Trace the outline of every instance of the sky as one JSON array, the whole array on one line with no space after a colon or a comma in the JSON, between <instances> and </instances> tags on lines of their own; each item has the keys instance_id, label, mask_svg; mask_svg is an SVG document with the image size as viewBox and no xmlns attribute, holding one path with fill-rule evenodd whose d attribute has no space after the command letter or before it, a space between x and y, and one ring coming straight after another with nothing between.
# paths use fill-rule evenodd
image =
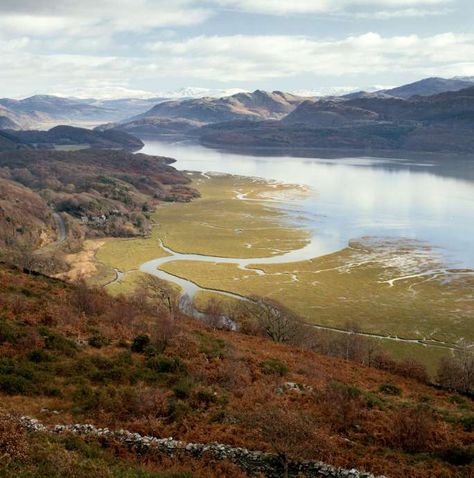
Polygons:
<instances>
[{"instance_id":1,"label":"sky","mask_svg":"<svg viewBox=\"0 0 474 478\"><path fill-rule=\"evenodd\" d=\"M399 85L430 76L474 76L474 0L0 0L0 96L17 98L37 94L58 94L68 96L111 98L116 97L143 97L191 86L223 90L234 88L249 90L261 89L300 92L325 92L335 88L342 91L379 86L384 87Z\"/></svg>"}]
</instances>

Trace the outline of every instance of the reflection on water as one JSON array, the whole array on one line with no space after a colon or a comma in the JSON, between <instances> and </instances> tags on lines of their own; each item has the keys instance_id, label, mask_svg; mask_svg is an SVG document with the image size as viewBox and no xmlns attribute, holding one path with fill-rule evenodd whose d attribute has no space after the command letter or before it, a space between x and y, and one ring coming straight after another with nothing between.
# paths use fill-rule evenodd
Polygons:
<instances>
[{"instance_id":1,"label":"reflection on water","mask_svg":"<svg viewBox=\"0 0 474 478\"><path fill-rule=\"evenodd\" d=\"M310 186L314 192L310 197L298 203L298 210L304 210L305 225L309 226L320 244L322 253L344 248L350 239L366 236L401 237L426 241L441 251L452 266L474 268L474 161L444 158L440 159L352 158L331 159L279 156L255 156L217 151L187 143L174 143L148 142L142 152L152 154L172 157L178 160L175 166L182 170L210 171L259 177Z\"/></svg>"}]
</instances>

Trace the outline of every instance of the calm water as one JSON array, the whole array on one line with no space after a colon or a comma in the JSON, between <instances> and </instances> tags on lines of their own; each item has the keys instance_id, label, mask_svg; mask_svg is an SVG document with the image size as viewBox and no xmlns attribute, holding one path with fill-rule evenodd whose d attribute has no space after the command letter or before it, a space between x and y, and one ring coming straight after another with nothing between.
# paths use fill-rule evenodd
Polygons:
<instances>
[{"instance_id":1,"label":"calm water","mask_svg":"<svg viewBox=\"0 0 474 478\"><path fill-rule=\"evenodd\" d=\"M141 152L175 158L177 169L210 172L217 172L259 177L310 186L313 192L308 198L292 205L295 221L301 221L313 231L313 240L310 246L312 256L321 255L344 248L350 239L368 236L414 239L427 242L443 255L448 264L458 267L474 268L474 161L456 159L428 160L369 158L350 158L332 159L280 156L255 156L217 151L188 143L176 143L148 142Z\"/></svg>"}]
</instances>

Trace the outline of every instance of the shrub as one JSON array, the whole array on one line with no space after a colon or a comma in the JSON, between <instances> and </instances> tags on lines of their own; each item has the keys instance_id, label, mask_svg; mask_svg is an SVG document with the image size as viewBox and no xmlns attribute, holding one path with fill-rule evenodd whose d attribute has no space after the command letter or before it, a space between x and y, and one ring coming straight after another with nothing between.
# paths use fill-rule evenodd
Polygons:
<instances>
[{"instance_id":1,"label":"shrub","mask_svg":"<svg viewBox=\"0 0 474 478\"><path fill-rule=\"evenodd\" d=\"M27 395L32 393L34 388L31 381L21 376L15 375L0 375L0 391L1 391L9 395Z\"/></svg>"},{"instance_id":2,"label":"shrub","mask_svg":"<svg viewBox=\"0 0 474 478\"><path fill-rule=\"evenodd\" d=\"M193 401L197 406L202 405L205 407L207 407L218 402L218 397L217 393L210 389L200 389L194 394Z\"/></svg>"},{"instance_id":3,"label":"shrub","mask_svg":"<svg viewBox=\"0 0 474 478\"><path fill-rule=\"evenodd\" d=\"M463 393L474 394L474 352L472 346L465 344L461 344L461 348L455 351L452 356L446 356L441 359L437 375L438 383L442 386L451 390L456 390Z\"/></svg>"},{"instance_id":4,"label":"shrub","mask_svg":"<svg viewBox=\"0 0 474 478\"><path fill-rule=\"evenodd\" d=\"M328 384L322 396L322 400L326 419L328 420L329 424L335 431L342 432L346 432L350 429L355 427L362 415L365 404L362 397L362 392L356 387L345 384L341 382L331 381Z\"/></svg>"},{"instance_id":5,"label":"shrub","mask_svg":"<svg viewBox=\"0 0 474 478\"><path fill-rule=\"evenodd\" d=\"M0 317L0 344L7 342L15 343L19 336L18 330L4 319Z\"/></svg>"},{"instance_id":6,"label":"shrub","mask_svg":"<svg viewBox=\"0 0 474 478\"><path fill-rule=\"evenodd\" d=\"M28 458L29 450L26 433L14 418L4 415L0 415L0 453L1 461L3 462L9 459L14 459L20 461L24 461Z\"/></svg>"},{"instance_id":7,"label":"shrub","mask_svg":"<svg viewBox=\"0 0 474 478\"><path fill-rule=\"evenodd\" d=\"M43 394L49 397L60 397L62 396L62 392L60 388L55 386L47 385L46 385L42 387L42 390Z\"/></svg>"},{"instance_id":8,"label":"shrub","mask_svg":"<svg viewBox=\"0 0 474 478\"><path fill-rule=\"evenodd\" d=\"M153 345L149 345L144 348L144 352L143 352L147 357L151 357L159 354L159 353L158 349L154 346Z\"/></svg>"},{"instance_id":9,"label":"shrub","mask_svg":"<svg viewBox=\"0 0 474 478\"><path fill-rule=\"evenodd\" d=\"M185 379L180 381L173 387L173 391L176 397L176 398L184 400L190 397L192 390L192 382L189 380Z\"/></svg>"},{"instance_id":10,"label":"shrub","mask_svg":"<svg viewBox=\"0 0 474 478\"><path fill-rule=\"evenodd\" d=\"M289 477L289 464L291 460L302 459L312 459L316 456L327 456L328 448L325 441L320 436L311 416L286 407L280 408L272 407L267 405L260 408L246 416L242 417L247 424L259 432L262 440L270 446L277 457L281 467L277 476Z\"/></svg>"},{"instance_id":11,"label":"shrub","mask_svg":"<svg viewBox=\"0 0 474 478\"><path fill-rule=\"evenodd\" d=\"M391 428L392 432L391 439L391 445L400 448L405 451L410 452L421 452L430 451L436 442L436 435L435 437L436 428L434 418L430 409L424 406L413 408L404 408L395 413L393 419Z\"/></svg>"},{"instance_id":12,"label":"shrub","mask_svg":"<svg viewBox=\"0 0 474 478\"><path fill-rule=\"evenodd\" d=\"M144 353L145 349L150 345L150 337L147 335L139 335L134 338L131 347L132 352L139 353Z\"/></svg>"},{"instance_id":13,"label":"shrub","mask_svg":"<svg viewBox=\"0 0 474 478\"><path fill-rule=\"evenodd\" d=\"M462 417L460 420L460 422L462 426L466 432L470 433L474 431L474 415L467 415L469 416Z\"/></svg>"},{"instance_id":14,"label":"shrub","mask_svg":"<svg viewBox=\"0 0 474 478\"><path fill-rule=\"evenodd\" d=\"M168 405L168 417L171 422L178 422L182 420L185 416L191 412L191 408L188 403L178 400L174 398L170 398Z\"/></svg>"},{"instance_id":15,"label":"shrub","mask_svg":"<svg viewBox=\"0 0 474 478\"><path fill-rule=\"evenodd\" d=\"M169 357L160 355L158 356L149 357L146 362L147 367L159 373L170 373L185 372L186 368L185 364L177 357Z\"/></svg>"},{"instance_id":16,"label":"shrub","mask_svg":"<svg viewBox=\"0 0 474 478\"><path fill-rule=\"evenodd\" d=\"M40 332L45 342L45 347L51 350L55 350L69 356L71 356L75 354L77 350L76 344L72 341L61 335L50 330L45 328L41 328Z\"/></svg>"},{"instance_id":17,"label":"shrub","mask_svg":"<svg viewBox=\"0 0 474 478\"><path fill-rule=\"evenodd\" d=\"M219 358L224 358L228 350L229 346L228 342L222 339L213 337L213 336L200 332L196 332L195 334L198 338L200 343L199 346L199 352L204 353L208 359Z\"/></svg>"},{"instance_id":18,"label":"shrub","mask_svg":"<svg viewBox=\"0 0 474 478\"><path fill-rule=\"evenodd\" d=\"M420 362L416 360L412 359L405 359L398 363L395 371L398 375L414 379L422 383L429 383L429 376L427 372L426 367Z\"/></svg>"},{"instance_id":19,"label":"shrub","mask_svg":"<svg viewBox=\"0 0 474 478\"><path fill-rule=\"evenodd\" d=\"M379 386L379 391L388 395L400 396L402 394L402 390L397 385L389 383L385 384L383 384Z\"/></svg>"},{"instance_id":20,"label":"shrub","mask_svg":"<svg viewBox=\"0 0 474 478\"><path fill-rule=\"evenodd\" d=\"M98 335L94 335L88 339L88 344L92 347L97 348L101 348L109 343L108 339L102 336Z\"/></svg>"},{"instance_id":21,"label":"shrub","mask_svg":"<svg viewBox=\"0 0 474 478\"><path fill-rule=\"evenodd\" d=\"M429 383L429 377L425 366L419 361L412 359L405 359L399 362L393 359L388 353L383 352L377 354L372 361L372 365L376 368L387 371L400 376L414 379L422 383Z\"/></svg>"},{"instance_id":22,"label":"shrub","mask_svg":"<svg viewBox=\"0 0 474 478\"><path fill-rule=\"evenodd\" d=\"M261 362L260 365L261 370L266 374L272 374L281 376L285 376L289 371L288 366L277 358L270 358Z\"/></svg>"},{"instance_id":23,"label":"shrub","mask_svg":"<svg viewBox=\"0 0 474 478\"><path fill-rule=\"evenodd\" d=\"M123 386L119 387L115 386L105 386L94 389L86 385L82 385L77 388L73 396L76 405L73 411L77 413L81 413L93 411L99 411L113 414L116 419L120 419L135 416L139 413L140 407L140 399L139 394L136 388Z\"/></svg>"},{"instance_id":24,"label":"shrub","mask_svg":"<svg viewBox=\"0 0 474 478\"><path fill-rule=\"evenodd\" d=\"M38 350L34 350L28 354L28 360L32 362L37 363L49 362L52 360L52 356L46 351L42 349L36 349Z\"/></svg>"},{"instance_id":25,"label":"shrub","mask_svg":"<svg viewBox=\"0 0 474 478\"><path fill-rule=\"evenodd\" d=\"M439 454L440 458L455 466L461 466L470 465L474 460L474 447L469 448L453 447L444 450Z\"/></svg>"}]
</instances>

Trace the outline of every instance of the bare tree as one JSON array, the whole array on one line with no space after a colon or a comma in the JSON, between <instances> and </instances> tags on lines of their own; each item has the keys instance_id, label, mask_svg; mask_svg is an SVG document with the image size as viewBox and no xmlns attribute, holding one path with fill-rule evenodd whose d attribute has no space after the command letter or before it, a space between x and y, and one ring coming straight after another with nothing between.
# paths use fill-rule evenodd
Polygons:
<instances>
[{"instance_id":1,"label":"bare tree","mask_svg":"<svg viewBox=\"0 0 474 478\"><path fill-rule=\"evenodd\" d=\"M442 358L438 370L437 378L439 383L443 386L447 388L465 393L474 393L474 345L462 342L459 348L453 352L452 356L446 356Z\"/></svg>"},{"instance_id":2,"label":"bare tree","mask_svg":"<svg viewBox=\"0 0 474 478\"><path fill-rule=\"evenodd\" d=\"M144 295L145 300L148 300L154 306L156 311L155 317L156 319L151 334L151 344L160 352L164 352L170 341L175 335L177 329L175 320L179 311L179 296L175 289L165 281L157 277L150 275L146 275L141 280L141 288L140 292Z\"/></svg>"},{"instance_id":3,"label":"bare tree","mask_svg":"<svg viewBox=\"0 0 474 478\"><path fill-rule=\"evenodd\" d=\"M280 343L290 343L298 346L304 339L306 328L300 319L292 312L276 302L269 299L254 298L249 302L242 302L240 314L244 320L253 319L254 325L257 331L274 341Z\"/></svg>"},{"instance_id":4,"label":"bare tree","mask_svg":"<svg viewBox=\"0 0 474 478\"><path fill-rule=\"evenodd\" d=\"M140 286L142 291L146 298L152 302L155 306L159 315L163 315L163 312L167 313L172 320L174 320L179 310L179 296L175 289L167 282L155 276L149 275L145 275L140 281Z\"/></svg>"}]
</instances>

